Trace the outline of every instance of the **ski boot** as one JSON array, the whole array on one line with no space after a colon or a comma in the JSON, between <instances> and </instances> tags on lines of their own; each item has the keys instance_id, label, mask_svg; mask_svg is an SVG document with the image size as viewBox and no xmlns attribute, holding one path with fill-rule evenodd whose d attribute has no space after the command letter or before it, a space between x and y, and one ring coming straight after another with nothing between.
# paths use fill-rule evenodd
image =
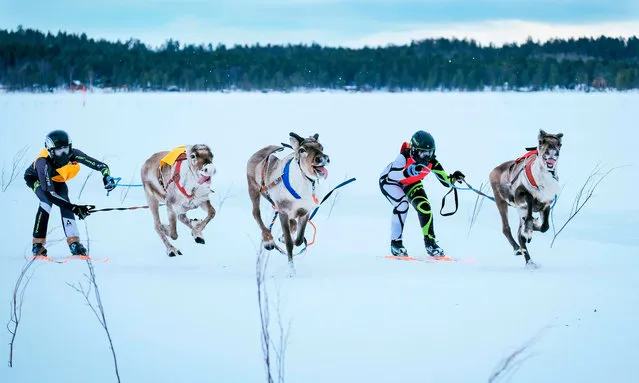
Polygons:
<instances>
[{"instance_id":1,"label":"ski boot","mask_svg":"<svg viewBox=\"0 0 639 383\"><path fill-rule=\"evenodd\" d=\"M78 241L69 244L69 247L72 255L86 256L87 251L85 247Z\"/></svg>"},{"instance_id":2,"label":"ski boot","mask_svg":"<svg viewBox=\"0 0 639 383\"><path fill-rule=\"evenodd\" d=\"M32 246L32 254L34 257L41 256L46 257L47 255L47 250L43 245L42 243L34 243Z\"/></svg>"},{"instance_id":3,"label":"ski boot","mask_svg":"<svg viewBox=\"0 0 639 383\"><path fill-rule=\"evenodd\" d=\"M434 238L426 237L425 240L425 244L427 253L431 256L445 256L444 251L436 242Z\"/></svg>"},{"instance_id":4,"label":"ski boot","mask_svg":"<svg viewBox=\"0 0 639 383\"><path fill-rule=\"evenodd\" d=\"M403 245L402 240L392 240L391 243L391 251L392 255L399 256L408 256L407 250L406 249Z\"/></svg>"}]
</instances>

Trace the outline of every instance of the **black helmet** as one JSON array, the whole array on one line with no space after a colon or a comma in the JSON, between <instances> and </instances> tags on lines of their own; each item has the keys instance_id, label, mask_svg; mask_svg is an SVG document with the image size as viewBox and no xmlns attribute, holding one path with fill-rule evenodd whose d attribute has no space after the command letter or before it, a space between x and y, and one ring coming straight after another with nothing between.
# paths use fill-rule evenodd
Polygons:
<instances>
[{"instance_id":1,"label":"black helmet","mask_svg":"<svg viewBox=\"0 0 639 383\"><path fill-rule=\"evenodd\" d=\"M434 139L430 133L420 130L413 135L411 139L411 156L416 163L421 164L426 164L434 157L436 148Z\"/></svg>"},{"instance_id":2,"label":"black helmet","mask_svg":"<svg viewBox=\"0 0 639 383\"><path fill-rule=\"evenodd\" d=\"M72 144L71 140L66 132L61 130L54 130L47 135L45 141L45 146L50 156L56 165L63 166L69 163L72 149Z\"/></svg>"}]
</instances>

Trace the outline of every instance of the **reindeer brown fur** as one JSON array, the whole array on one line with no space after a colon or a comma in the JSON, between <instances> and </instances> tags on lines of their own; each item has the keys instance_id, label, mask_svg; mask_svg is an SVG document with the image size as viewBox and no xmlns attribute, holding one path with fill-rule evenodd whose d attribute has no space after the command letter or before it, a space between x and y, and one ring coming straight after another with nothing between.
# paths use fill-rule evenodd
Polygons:
<instances>
[{"instance_id":1,"label":"reindeer brown fur","mask_svg":"<svg viewBox=\"0 0 639 383\"><path fill-rule=\"evenodd\" d=\"M516 161L506 161L492 170L489 176L495 199L502 221L502 231L515 251L515 255L524 255L527 265L534 267L535 265L531 260L526 244L531 242L533 231L547 232L549 225L549 216L551 207L559 190L557 171L557 163L562 143L563 133L549 134L541 129L538 136L538 145L535 152ZM513 238L508 220L508 206L518 209L520 217L518 235L518 242ZM533 213L540 213L541 223L539 218L533 218Z\"/></svg>"},{"instance_id":2,"label":"reindeer brown fur","mask_svg":"<svg viewBox=\"0 0 639 383\"><path fill-rule=\"evenodd\" d=\"M164 164L160 165L161 160L169 151L157 152L144 162L141 171L141 176L147 201L154 220L155 229L166 247L168 255L172 257L182 253L168 240L167 236L174 240L178 238L176 223L178 219L185 225L190 228L196 243L205 244L202 233L206 226L214 217L216 212L209 199L212 192L210 188L211 180L216 171L213 162L213 154L209 146L201 144L186 147L185 157L180 158L172 165ZM207 212L207 216L202 220L188 218L186 213L197 208L201 208ZM159 212L159 205L163 201L166 205L169 221L168 225L161 223ZM179 167L178 162L182 162Z\"/></svg>"},{"instance_id":3,"label":"reindeer brown fur","mask_svg":"<svg viewBox=\"0 0 639 383\"><path fill-rule=\"evenodd\" d=\"M324 153L322 144L318 140L319 134L304 139L296 133L290 132L290 142L293 152L280 160L274 153L284 148L277 146L268 146L261 149L251 156L247 164L247 172L248 190L253 208L253 216L261 230L263 246L268 250L274 249L275 245L272 234L261 219L260 200L262 196L273 205L279 215L289 263L293 274L293 247L302 245L309 215L318 203L316 188L320 182L327 178L328 173L325 167L330 161L329 156ZM286 182L282 179L286 166L290 161L288 183L298 198L286 186Z\"/></svg>"}]
</instances>

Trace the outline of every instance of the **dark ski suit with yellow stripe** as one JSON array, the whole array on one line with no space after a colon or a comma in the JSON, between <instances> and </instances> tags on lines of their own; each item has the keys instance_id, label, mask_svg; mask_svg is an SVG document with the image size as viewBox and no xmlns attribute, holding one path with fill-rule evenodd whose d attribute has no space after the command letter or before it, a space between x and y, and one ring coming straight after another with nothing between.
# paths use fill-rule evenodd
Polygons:
<instances>
[{"instance_id":1,"label":"dark ski suit with yellow stripe","mask_svg":"<svg viewBox=\"0 0 639 383\"><path fill-rule=\"evenodd\" d=\"M89 156L77 149L71 149L69 164L59 167L49 156L47 150L43 149L32 165L27 168L24 174L26 185L33 190L40 201L33 230L33 243L45 244L50 212L53 205L59 206L62 218L62 223L68 244L79 240L79 233L72 209L74 205L69 201L68 188L65 182L76 176L80 169L80 164L85 165L93 170L100 171L103 176L110 175L109 166Z\"/></svg>"}]
</instances>

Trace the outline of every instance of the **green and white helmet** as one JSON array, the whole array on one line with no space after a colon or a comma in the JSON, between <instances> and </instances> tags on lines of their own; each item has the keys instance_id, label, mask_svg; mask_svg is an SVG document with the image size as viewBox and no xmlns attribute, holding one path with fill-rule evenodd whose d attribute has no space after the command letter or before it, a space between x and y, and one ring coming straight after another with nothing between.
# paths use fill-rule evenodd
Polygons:
<instances>
[{"instance_id":1,"label":"green and white helmet","mask_svg":"<svg viewBox=\"0 0 639 383\"><path fill-rule=\"evenodd\" d=\"M433 136L429 133L425 131L421 130L413 135L411 139L411 150L410 154L413 159L416 163L425 165L434 157L436 148L435 142Z\"/></svg>"}]
</instances>

